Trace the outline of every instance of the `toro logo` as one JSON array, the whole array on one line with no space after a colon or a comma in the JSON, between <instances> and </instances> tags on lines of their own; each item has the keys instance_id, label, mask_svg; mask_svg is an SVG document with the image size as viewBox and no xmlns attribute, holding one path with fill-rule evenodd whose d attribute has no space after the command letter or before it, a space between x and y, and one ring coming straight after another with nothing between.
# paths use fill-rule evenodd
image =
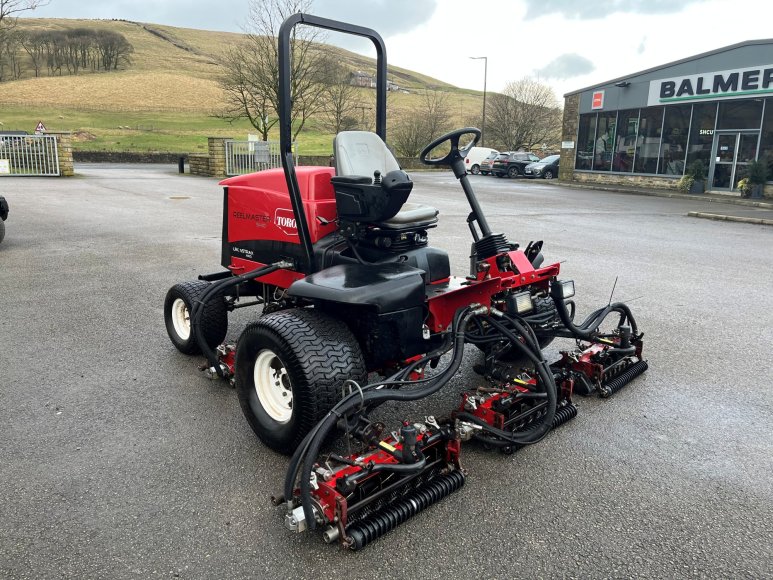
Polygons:
<instances>
[{"instance_id":1,"label":"toro logo","mask_svg":"<svg viewBox=\"0 0 773 580\"><path fill-rule=\"evenodd\" d=\"M287 235L297 235L297 224L293 213L290 209L278 208L275 212L274 223L278 229Z\"/></svg>"}]
</instances>

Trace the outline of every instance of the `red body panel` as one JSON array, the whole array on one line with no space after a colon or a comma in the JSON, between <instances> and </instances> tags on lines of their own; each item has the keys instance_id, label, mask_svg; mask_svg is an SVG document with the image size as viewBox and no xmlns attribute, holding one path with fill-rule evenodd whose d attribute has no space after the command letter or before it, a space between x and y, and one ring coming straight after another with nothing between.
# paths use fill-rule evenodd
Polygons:
<instances>
[{"instance_id":1,"label":"red body panel","mask_svg":"<svg viewBox=\"0 0 773 580\"><path fill-rule=\"evenodd\" d=\"M219 183L228 188L228 243L254 239L299 244L299 239L283 169L271 169L255 173L225 179ZM312 244L337 229L333 222L336 218L335 194L330 179L335 173L334 168L303 166L295 169L311 236ZM317 215L332 223L324 224L317 220Z\"/></svg>"},{"instance_id":2,"label":"red body panel","mask_svg":"<svg viewBox=\"0 0 773 580\"><path fill-rule=\"evenodd\" d=\"M428 296L429 316L426 323L432 332L442 331L450 326L457 309L476 303L491 307L491 297L505 290L534 285L543 286L547 289L550 280L558 276L560 268L558 263L535 270L522 251L512 251L507 254L510 259L508 265L500 269L498 257L489 258L484 263L488 266L479 271L476 279L464 279L453 277L445 283L428 286Z\"/></svg>"}]
</instances>

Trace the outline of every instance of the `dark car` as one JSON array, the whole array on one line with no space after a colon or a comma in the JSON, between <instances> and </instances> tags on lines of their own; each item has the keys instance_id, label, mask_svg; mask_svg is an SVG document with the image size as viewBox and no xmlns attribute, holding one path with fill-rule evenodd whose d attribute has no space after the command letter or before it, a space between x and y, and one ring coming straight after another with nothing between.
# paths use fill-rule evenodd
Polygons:
<instances>
[{"instance_id":1,"label":"dark car","mask_svg":"<svg viewBox=\"0 0 773 580\"><path fill-rule=\"evenodd\" d=\"M502 153L494 160L491 171L494 176L501 177L506 176L513 178L524 174L525 167L531 163L540 161L539 157L533 154L525 152L512 152L510 153Z\"/></svg>"},{"instance_id":2,"label":"dark car","mask_svg":"<svg viewBox=\"0 0 773 580\"><path fill-rule=\"evenodd\" d=\"M524 171L524 175L528 177L532 177L548 179L552 179L558 176L559 172L559 165L560 155L555 154L544 158L540 161L527 165Z\"/></svg>"}]
</instances>

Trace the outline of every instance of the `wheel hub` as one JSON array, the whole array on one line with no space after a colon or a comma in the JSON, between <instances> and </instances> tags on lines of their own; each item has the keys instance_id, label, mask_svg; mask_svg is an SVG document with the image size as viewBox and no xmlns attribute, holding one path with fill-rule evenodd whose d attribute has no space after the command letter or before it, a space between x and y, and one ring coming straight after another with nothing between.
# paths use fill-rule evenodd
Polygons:
<instances>
[{"instance_id":1,"label":"wheel hub","mask_svg":"<svg viewBox=\"0 0 773 580\"><path fill-rule=\"evenodd\" d=\"M281 423L286 423L292 418L292 387L287 369L277 355L269 349L264 349L258 353L254 368L254 383L257 396L265 412L274 420Z\"/></svg>"},{"instance_id":2,"label":"wheel hub","mask_svg":"<svg viewBox=\"0 0 773 580\"><path fill-rule=\"evenodd\" d=\"M171 311L171 316L174 329L180 338L180 339L184 341L189 339L191 331L190 320L190 313L188 308L183 299L177 298L173 303Z\"/></svg>"}]
</instances>

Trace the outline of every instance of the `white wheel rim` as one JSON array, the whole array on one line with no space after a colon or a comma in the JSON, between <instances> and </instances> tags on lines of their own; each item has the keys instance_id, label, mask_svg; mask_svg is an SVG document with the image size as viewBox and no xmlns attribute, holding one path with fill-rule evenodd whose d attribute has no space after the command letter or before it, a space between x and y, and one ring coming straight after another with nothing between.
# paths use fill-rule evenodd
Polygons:
<instances>
[{"instance_id":1,"label":"white wheel rim","mask_svg":"<svg viewBox=\"0 0 773 580\"><path fill-rule=\"evenodd\" d=\"M264 410L270 418L280 423L288 423L292 416L292 388L289 375L283 363L272 350L264 349L259 352L256 359L254 369L254 383L257 396Z\"/></svg>"},{"instance_id":2,"label":"white wheel rim","mask_svg":"<svg viewBox=\"0 0 773 580\"><path fill-rule=\"evenodd\" d=\"M184 341L189 339L191 331L190 320L190 312L184 300L180 298L178 298L173 302L171 315L174 328L177 335Z\"/></svg>"}]
</instances>

